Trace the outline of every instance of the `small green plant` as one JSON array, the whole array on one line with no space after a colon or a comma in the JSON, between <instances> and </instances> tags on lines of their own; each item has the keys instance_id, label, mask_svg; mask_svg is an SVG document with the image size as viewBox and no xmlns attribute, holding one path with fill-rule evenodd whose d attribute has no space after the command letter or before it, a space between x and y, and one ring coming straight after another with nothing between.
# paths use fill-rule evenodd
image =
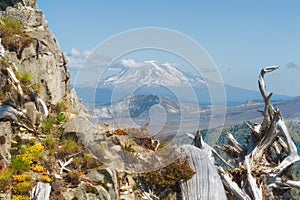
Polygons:
<instances>
[{"instance_id":1,"label":"small green plant","mask_svg":"<svg viewBox=\"0 0 300 200\"><path fill-rule=\"evenodd\" d=\"M82 145L77 143L77 142L70 138L66 138L62 140L62 145L60 149L59 148L59 153L65 155L78 153L82 151L83 149Z\"/></svg>"},{"instance_id":2,"label":"small green plant","mask_svg":"<svg viewBox=\"0 0 300 200\"><path fill-rule=\"evenodd\" d=\"M9 68L10 66L10 65L6 59L2 57L0 57L0 66L2 66L4 68Z\"/></svg>"},{"instance_id":3,"label":"small green plant","mask_svg":"<svg viewBox=\"0 0 300 200\"><path fill-rule=\"evenodd\" d=\"M55 148L55 147L57 143L57 138L53 135L47 135L44 139L43 141L45 145L48 149L48 150L51 149Z\"/></svg>"},{"instance_id":4,"label":"small green plant","mask_svg":"<svg viewBox=\"0 0 300 200\"><path fill-rule=\"evenodd\" d=\"M57 121L58 124L62 122L65 122L66 120L66 115L65 117L64 113L60 112L61 113L57 113L56 117Z\"/></svg>"},{"instance_id":5,"label":"small green plant","mask_svg":"<svg viewBox=\"0 0 300 200\"><path fill-rule=\"evenodd\" d=\"M20 72L14 67L12 68L15 75L18 80L21 80L22 77Z\"/></svg>"},{"instance_id":6,"label":"small green plant","mask_svg":"<svg viewBox=\"0 0 300 200\"><path fill-rule=\"evenodd\" d=\"M19 174L29 170L30 168L30 160L25 158L16 156L17 157L12 157L11 160L11 166L14 174Z\"/></svg>"},{"instance_id":7,"label":"small green plant","mask_svg":"<svg viewBox=\"0 0 300 200\"><path fill-rule=\"evenodd\" d=\"M25 147L21 147L20 153L13 157L12 156L11 163L11 167L13 171L14 174L19 174L29 170L31 166L31 164L36 162L38 161L42 154L41 153L44 148L45 147L40 144L36 144L34 145Z\"/></svg>"},{"instance_id":8,"label":"small green plant","mask_svg":"<svg viewBox=\"0 0 300 200\"><path fill-rule=\"evenodd\" d=\"M21 81L28 82L30 82L32 79L32 77L30 73L26 72L22 75Z\"/></svg>"},{"instance_id":9,"label":"small green plant","mask_svg":"<svg viewBox=\"0 0 300 200\"><path fill-rule=\"evenodd\" d=\"M11 179L13 172L11 169L7 168L4 168L0 170L0 192L4 192L4 191L9 188L6 188L10 185Z\"/></svg>"},{"instance_id":10,"label":"small green plant","mask_svg":"<svg viewBox=\"0 0 300 200\"><path fill-rule=\"evenodd\" d=\"M15 73L17 78L18 78L19 81L20 79L22 89L24 90L22 91L27 91L27 90L31 84L32 78L31 74L27 72L26 72L22 74L21 75L18 71L17 73Z\"/></svg>"},{"instance_id":11,"label":"small green plant","mask_svg":"<svg viewBox=\"0 0 300 200\"><path fill-rule=\"evenodd\" d=\"M54 135L50 134L51 135L47 135L43 140L44 145L46 146L50 157L51 154L52 155L54 155L58 148L58 143L57 145L58 140Z\"/></svg>"},{"instance_id":12,"label":"small green plant","mask_svg":"<svg viewBox=\"0 0 300 200\"><path fill-rule=\"evenodd\" d=\"M86 153L84 154L83 155L83 163L86 164L87 168L91 168L92 166L96 164L97 160L91 155Z\"/></svg>"},{"instance_id":13,"label":"small green plant","mask_svg":"<svg viewBox=\"0 0 300 200\"><path fill-rule=\"evenodd\" d=\"M44 146L40 144L34 144L34 145L26 147L21 149L21 154L16 156L18 157L25 158L29 160L30 160L30 164L31 164L38 161L41 156L41 153L44 148Z\"/></svg>"},{"instance_id":14,"label":"small green plant","mask_svg":"<svg viewBox=\"0 0 300 200\"><path fill-rule=\"evenodd\" d=\"M126 141L124 146L124 150L128 151L129 152L135 152L137 151L133 148L131 143L127 141Z\"/></svg>"},{"instance_id":15,"label":"small green plant","mask_svg":"<svg viewBox=\"0 0 300 200\"><path fill-rule=\"evenodd\" d=\"M41 131L47 134L51 133L51 131L55 122L53 119L49 118L46 119L45 118L43 122L40 126Z\"/></svg>"},{"instance_id":16,"label":"small green plant","mask_svg":"<svg viewBox=\"0 0 300 200\"><path fill-rule=\"evenodd\" d=\"M37 83L33 85L32 88L36 94L40 94L42 89L42 84L41 83Z\"/></svg>"}]
</instances>

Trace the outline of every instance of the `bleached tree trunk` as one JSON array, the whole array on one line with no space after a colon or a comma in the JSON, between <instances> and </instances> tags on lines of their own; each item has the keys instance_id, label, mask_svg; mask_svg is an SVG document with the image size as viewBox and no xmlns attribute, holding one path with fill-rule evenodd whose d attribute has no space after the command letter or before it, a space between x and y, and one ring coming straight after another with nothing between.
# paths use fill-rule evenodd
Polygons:
<instances>
[{"instance_id":1,"label":"bleached tree trunk","mask_svg":"<svg viewBox=\"0 0 300 200\"><path fill-rule=\"evenodd\" d=\"M198 147L190 145L185 145L181 146L181 147L189 159L189 163L191 167L195 172L195 175L189 180L185 182L181 183L181 187L182 197L185 200L198 200L203 199L203 200L207 199L212 200L225 200L226 196L224 188L220 177L214 164L212 154L212 148L203 141L201 137L197 146Z\"/></svg>"}]
</instances>

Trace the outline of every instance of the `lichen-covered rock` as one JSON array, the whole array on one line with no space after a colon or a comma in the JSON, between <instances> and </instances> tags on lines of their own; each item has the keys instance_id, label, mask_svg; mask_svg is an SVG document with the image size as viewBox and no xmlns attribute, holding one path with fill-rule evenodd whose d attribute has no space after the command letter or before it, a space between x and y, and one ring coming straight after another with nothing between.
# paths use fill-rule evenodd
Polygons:
<instances>
[{"instance_id":1,"label":"lichen-covered rock","mask_svg":"<svg viewBox=\"0 0 300 200\"><path fill-rule=\"evenodd\" d=\"M85 179L86 177L86 179L91 181L97 184L103 184L105 181L105 176L102 174L98 173L98 171L96 170L91 170L89 173L84 176Z\"/></svg>"},{"instance_id":2,"label":"lichen-covered rock","mask_svg":"<svg viewBox=\"0 0 300 200\"><path fill-rule=\"evenodd\" d=\"M75 117L71 119L69 119L71 120L64 124L64 131L62 137L66 137L69 135L74 135L74 137L79 138L75 140L81 139L80 140L85 147L87 147L91 144L95 143L94 141L94 137L93 133L94 131L93 124L86 118Z\"/></svg>"}]
</instances>

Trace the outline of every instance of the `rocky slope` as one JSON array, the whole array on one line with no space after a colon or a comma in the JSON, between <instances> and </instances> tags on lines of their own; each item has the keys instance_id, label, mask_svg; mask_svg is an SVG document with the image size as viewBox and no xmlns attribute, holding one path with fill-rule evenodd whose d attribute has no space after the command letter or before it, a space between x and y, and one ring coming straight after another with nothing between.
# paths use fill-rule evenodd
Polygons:
<instances>
[{"instance_id":1,"label":"rocky slope","mask_svg":"<svg viewBox=\"0 0 300 200\"><path fill-rule=\"evenodd\" d=\"M38 9L36 0L5 0L0 2L0 199L95 199L135 199L163 197L165 199L175 199L180 193L179 185L181 181L190 178L194 173L185 158L177 158L177 152L171 149L160 152L156 151L163 146L152 139L145 129L140 129L112 128L105 124L92 124L89 120L89 115L85 113L85 108L80 104L74 92L70 90L67 62L54 36L48 27L42 12ZM168 158L165 163L159 162L164 158ZM152 181L152 176L161 178ZM143 172L155 170L152 174ZM175 159L177 163L172 164ZM158 191L152 193L154 189ZM162 174L165 178L161 179Z\"/></svg>"}]
</instances>

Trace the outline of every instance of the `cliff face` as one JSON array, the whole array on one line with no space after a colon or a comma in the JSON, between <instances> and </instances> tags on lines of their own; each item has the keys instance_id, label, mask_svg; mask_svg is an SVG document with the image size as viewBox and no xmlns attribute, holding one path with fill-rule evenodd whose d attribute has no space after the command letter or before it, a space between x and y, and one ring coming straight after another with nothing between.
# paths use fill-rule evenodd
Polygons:
<instances>
[{"instance_id":1,"label":"cliff face","mask_svg":"<svg viewBox=\"0 0 300 200\"><path fill-rule=\"evenodd\" d=\"M70 92L69 73L67 69L67 61L61 49L52 32L48 29L48 25L43 15L42 11L37 8L36 0L6 0L0 2L0 9L6 13L2 12L2 15L8 15L18 19L22 22L23 31L26 37L30 38L25 45L20 48L6 48L6 53L9 61L15 63L18 67L21 74L28 73L31 75L32 83L40 85L41 90L38 95L46 102L54 105L63 100Z\"/></svg>"}]
</instances>

